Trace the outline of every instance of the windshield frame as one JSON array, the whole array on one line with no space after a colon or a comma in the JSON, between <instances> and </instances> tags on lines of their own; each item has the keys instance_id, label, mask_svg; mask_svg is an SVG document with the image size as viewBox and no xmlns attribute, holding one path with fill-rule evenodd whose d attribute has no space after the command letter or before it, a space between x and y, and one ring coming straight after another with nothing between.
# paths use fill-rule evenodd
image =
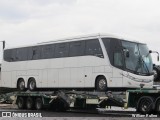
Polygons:
<instances>
[{"instance_id":1,"label":"windshield frame","mask_svg":"<svg viewBox=\"0 0 160 120\"><path fill-rule=\"evenodd\" d=\"M149 48L148 50L147 44L135 42L125 40L121 40L122 45L122 49L124 50L124 46L123 43L128 43L133 44L137 46L137 53L138 51L137 57L138 59L136 60L138 60L142 63L137 64L139 63L136 64L141 66L138 68L141 69L144 71L146 72L144 72L127 68L127 63L126 61L127 57L126 57L124 52L123 53L125 66L124 66L126 70L127 71L128 71L135 74L147 76L147 75L151 75L152 73L153 67L152 58L150 54L148 54L149 52ZM147 50L146 54L142 54L141 51L142 47L139 46L144 45L145 45L145 49ZM148 67L146 63L146 62L143 58L143 57L148 59L149 60ZM131 60L134 61L134 59Z\"/></svg>"},{"instance_id":2,"label":"windshield frame","mask_svg":"<svg viewBox=\"0 0 160 120\"><path fill-rule=\"evenodd\" d=\"M150 66L154 67L153 66L152 59L150 55L149 52L149 48L148 50L147 44L127 40L118 38L108 37L103 37L105 38L101 38L104 46L107 53L108 58L110 62L111 66L116 67L118 69L120 69L124 71L139 75L144 76L149 76L153 74L153 72L152 71L148 72L147 71L146 69L146 73L142 74L144 73L139 72L135 72L135 70L133 70L127 69L126 64L126 55L128 55L124 53L126 52L127 54L127 48L126 51L124 51L124 47L122 46L122 42L127 42L136 44L137 46L140 45L146 45L147 51L146 53L148 53L148 55L145 56L148 56L149 54L149 56L151 60ZM141 60L142 63L145 60ZM153 71L153 68L152 69Z\"/></svg>"}]
</instances>

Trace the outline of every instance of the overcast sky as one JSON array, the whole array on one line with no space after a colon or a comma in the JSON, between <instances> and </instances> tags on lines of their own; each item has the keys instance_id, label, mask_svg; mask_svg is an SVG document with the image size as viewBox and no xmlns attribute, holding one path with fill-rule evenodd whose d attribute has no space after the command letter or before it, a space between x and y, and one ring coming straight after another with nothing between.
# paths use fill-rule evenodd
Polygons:
<instances>
[{"instance_id":1,"label":"overcast sky","mask_svg":"<svg viewBox=\"0 0 160 120\"><path fill-rule=\"evenodd\" d=\"M59 38L69 37L78 35L82 35L96 33L109 33L114 35L118 35L134 39L138 41L147 43L150 49L155 50L160 52L160 0L0 0L0 41L5 40L8 47L31 44L36 43L53 40ZM154 63L155 61L156 55L154 55Z\"/></svg>"}]
</instances>

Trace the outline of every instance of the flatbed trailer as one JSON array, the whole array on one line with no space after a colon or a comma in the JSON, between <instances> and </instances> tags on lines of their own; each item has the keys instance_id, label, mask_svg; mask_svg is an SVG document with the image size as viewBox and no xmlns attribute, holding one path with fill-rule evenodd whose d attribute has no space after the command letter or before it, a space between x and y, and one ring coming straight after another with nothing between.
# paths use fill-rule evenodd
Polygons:
<instances>
[{"instance_id":1,"label":"flatbed trailer","mask_svg":"<svg viewBox=\"0 0 160 120\"><path fill-rule=\"evenodd\" d=\"M141 88L143 89L129 90L125 91L127 92L122 92L116 93L110 92L82 91L34 91L18 92L14 93L14 94L16 98L14 102L16 103L19 109L25 109L34 110L34 109L38 110L47 109L51 109L55 111L60 111L73 110L73 109L85 111L88 110L96 110L96 111L100 108L106 108L107 106L111 106L122 107L126 109L129 108L134 108L136 109L136 113L147 114L160 114L160 89L156 88L148 89Z\"/></svg>"},{"instance_id":2,"label":"flatbed trailer","mask_svg":"<svg viewBox=\"0 0 160 120\"><path fill-rule=\"evenodd\" d=\"M57 111L64 111L73 109L82 110L97 110L97 108L104 108L107 106L116 106L123 107L125 103L126 102L122 99L112 95L110 92L104 93L106 92L87 92L67 91L41 92L37 91L39 92L18 92L14 95L16 95L16 98L15 102L17 105L19 109L30 109L28 110L34 109L39 110L47 108L47 109L51 109Z\"/></svg>"}]
</instances>

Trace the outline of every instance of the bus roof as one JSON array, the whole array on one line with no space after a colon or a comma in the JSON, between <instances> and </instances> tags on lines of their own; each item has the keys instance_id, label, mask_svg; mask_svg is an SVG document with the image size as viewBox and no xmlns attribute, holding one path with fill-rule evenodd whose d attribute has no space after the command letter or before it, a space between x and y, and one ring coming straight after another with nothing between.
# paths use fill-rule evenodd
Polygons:
<instances>
[{"instance_id":1,"label":"bus roof","mask_svg":"<svg viewBox=\"0 0 160 120\"><path fill-rule=\"evenodd\" d=\"M118 36L110 34L106 34L98 33L97 34L93 34L80 36L69 37L60 39L57 39L49 41L39 43L35 44L28 45L24 46L20 46L5 48L8 49L16 48L27 47L41 45L49 44L54 43L66 42L70 41L83 40L87 39L102 38L106 38L104 37L113 38L122 39L126 41L136 42L137 43L141 43L139 42L134 40L128 39Z\"/></svg>"}]
</instances>

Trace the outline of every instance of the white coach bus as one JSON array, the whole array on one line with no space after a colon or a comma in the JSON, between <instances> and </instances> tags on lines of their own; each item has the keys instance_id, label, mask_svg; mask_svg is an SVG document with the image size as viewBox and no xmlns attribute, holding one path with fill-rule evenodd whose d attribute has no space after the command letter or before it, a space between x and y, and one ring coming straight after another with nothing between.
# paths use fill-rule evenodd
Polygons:
<instances>
[{"instance_id":1,"label":"white coach bus","mask_svg":"<svg viewBox=\"0 0 160 120\"><path fill-rule=\"evenodd\" d=\"M153 84L153 75L152 70L153 65L151 57L148 48L146 44L127 40L112 36L106 35L97 34L97 35L84 36L80 37L70 38L62 40L56 41L46 42L30 46L21 47L13 48L9 48L4 50L4 58L1 69L2 75L1 84L2 87L17 88L21 90L28 89L33 91L37 88L43 88L68 89L66 88L75 89L83 89L87 88L95 89L101 91L107 90L112 88L116 90L130 88L139 88L137 87L151 88Z\"/></svg>"}]
</instances>

